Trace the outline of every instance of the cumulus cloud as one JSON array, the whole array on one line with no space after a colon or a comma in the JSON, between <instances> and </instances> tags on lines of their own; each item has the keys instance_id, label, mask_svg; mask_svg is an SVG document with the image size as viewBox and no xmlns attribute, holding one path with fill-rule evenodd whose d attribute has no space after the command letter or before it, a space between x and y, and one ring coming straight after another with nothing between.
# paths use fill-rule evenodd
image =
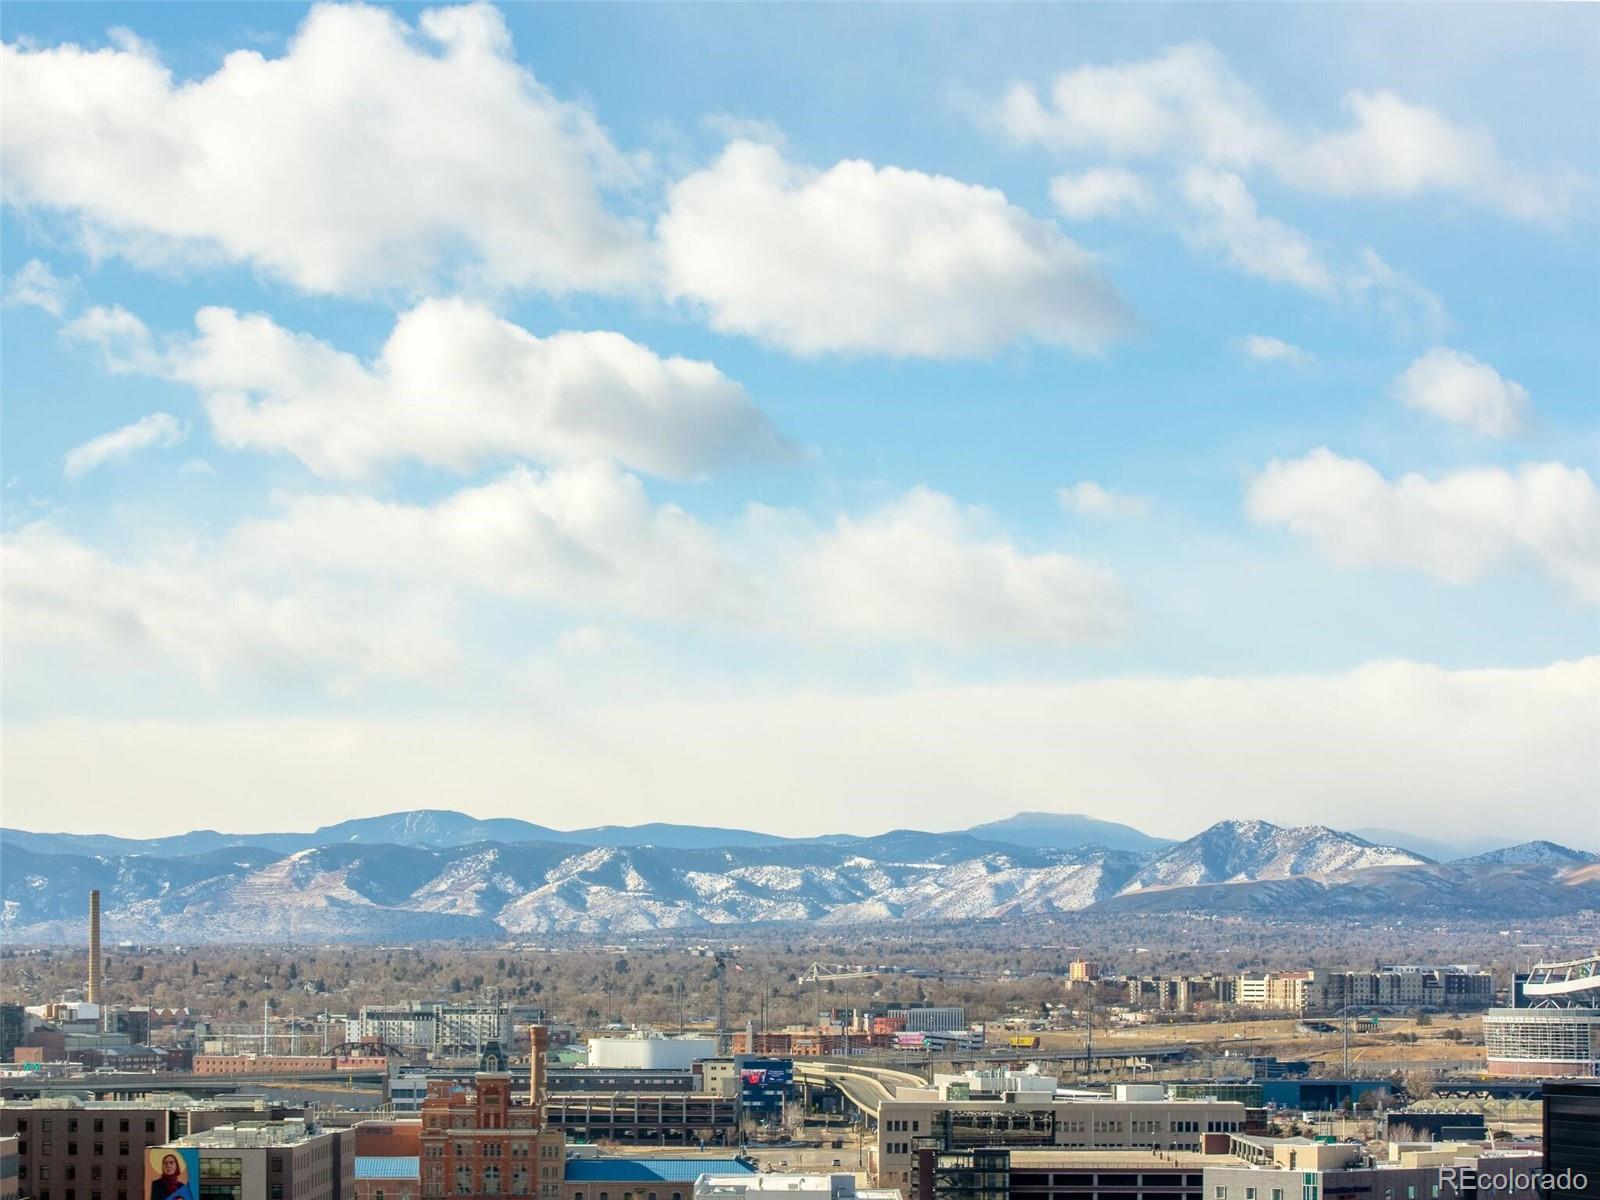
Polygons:
<instances>
[{"instance_id":1,"label":"cumulus cloud","mask_svg":"<svg viewBox=\"0 0 1600 1200\"><path fill-rule=\"evenodd\" d=\"M1059 175L1050 182L1050 196L1058 211L1069 219L1082 220L1119 216L1125 213L1147 211L1155 207L1155 198L1149 186L1137 175L1123 167L1095 167L1080 172Z\"/></svg>"},{"instance_id":2,"label":"cumulus cloud","mask_svg":"<svg viewBox=\"0 0 1600 1200\"><path fill-rule=\"evenodd\" d=\"M1186 170L1179 181L1180 229L1192 248L1212 254L1234 270L1276 284L1295 287L1329 301L1347 305L1368 304L1384 315L1398 336L1436 335L1448 325L1448 316L1439 297L1389 264L1368 246L1350 258L1330 259L1304 232L1261 212L1246 182L1234 172L1196 165Z\"/></svg>"},{"instance_id":3,"label":"cumulus cloud","mask_svg":"<svg viewBox=\"0 0 1600 1200\"><path fill-rule=\"evenodd\" d=\"M604 456L658 476L686 479L734 462L779 462L793 453L742 388L707 362L658 355L618 333L565 331L540 338L478 305L459 300L427 300L399 316L377 359L369 364L316 338L286 330L264 315L244 315L225 308L203 308L196 316L196 333L155 350L142 322L123 311L94 310L69 326L73 338L100 346L112 370L142 371L189 384L201 393L216 441L230 448L290 453L319 475L354 479L395 461L411 460L456 470L519 456L552 463Z\"/></svg>"},{"instance_id":4,"label":"cumulus cloud","mask_svg":"<svg viewBox=\"0 0 1600 1200\"><path fill-rule=\"evenodd\" d=\"M159 411L70 449L63 458L63 474L70 479L76 479L107 463L126 462L141 451L150 448L168 448L182 443L188 435L188 425L170 414Z\"/></svg>"},{"instance_id":5,"label":"cumulus cloud","mask_svg":"<svg viewBox=\"0 0 1600 1200\"><path fill-rule=\"evenodd\" d=\"M1067 151L1094 152L1124 159L1171 159L1232 171L1264 169L1291 186L1319 195L1409 197L1427 194L1452 195L1521 221L1548 222L1561 220L1591 184L1569 168L1540 171L1506 161L1488 132L1461 126L1439 113L1384 91L1353 91L1343 98L1349 124L1333 131L1297 128L1278 117L1217 50L1203 43L1174 47L1144 61L1078 67L1057 75L1044 96L1029 83L1013 83L994 107L993 118L1011 139Z\"/></svg>"},{"instance_id":6,"label":"cumulus cloud","mask_svg":"<svg viewBox=\"0 0 1600 1200\"><path fill-rule=\"evenodd\" d=\"M129 655L158 672L176 666L213 685L238 674L269 681L310 680L338 694L370 679L427 679L454 667L454 649L440 634L438 605L420 591L373 606L369 596L296 581L264 581L226 561L175 551L165 559L124 562L75 539L45 521L9 533L0 545L0 596L8 651L40 646L64 648L100 665L119 655Z\"/></svg>"},{"instance_id":7,"label":"cumulus cloud","mask_svg":"<svg viewBox=\"0 0 1600 1200\"><path fill-rule=\"evenodd\" d=\"M16 207L60 215L75 227L92 253L125 255L142 262L217 260L247 263L310 293L343 294L422 289L442 278L493 287L615 291L640 284L648 262L643 226L608 211L602 189L631 183L638 172L585 109L559 100L515 60L505 23L494 7L482 3L421 11L413 27L390 9L360 5L314 6L281 57L234 50L210 76L180 83L147 45L124 36L112 47L5 45L3 53L5 200Z\"/></svg>"},{"instance_id":8,"label":"cumulus cloud","mask_svg":"<svg viewBox=\"0 0 1600 1200\"><path fill-rule=\"evenodd\" d=\"M1134 517L1148 515L1153 505L1149 497L1117 492L1092 481L1082 481L1058 490L1058 500L1065 511L1079 515L1095 517Z\"/></svg>"},{"instance_id":9,"label":"cumulus cloud","mask_svg":"<svg viewBox=\"0 0 1600 1200\"><path fill-rule=\"evenodd\" d=\"M162 361L156 349L151 331L139 317L118 305L98 306L91 307L62 326L61 336L69 342L91 347L98 353L105 368L111 374L151 374L161 371Z\"/></svg>"},{"instance_id":10,"label":"cumulus cloud","mask_svg":"<svg viewBox=\"0 0 1600 1200\"><path fill-rule=\"evenodd\" d=\"M61 318L65 312L73 291L73 282L59 278L48 264L38 259L31 259L15 272L5 284L4 303L12 306L23 305L37 308L57 318Z\"/></svg>"},{"instance_id":11,"label":"cumulus cloud","mask_svg":"<svg viewBox=\"0 0 1600 1200\"><path fill-rule=\"evenodd\" d=\"M1281 363L1299 366L1307 365L1315 361L1315 356L1301 347L1269 335L1251 334L1235 339L1235 347L1239 353L1255 361Z\"/></svg>"},{"instance_id":12,"label":"cumulus cloud","mask_svg":"<svg viewBox=\"0 0 1600 1200\"><path fill-rule=\"evenodd\" d=\"M1009 541L984 532L981 517L939 493L918 488L864 518L840 517L833 528L799 549L786 573L802 607L797 620L865 639L918 640L962 646L996 643L1041 644L1112 640L1126 629L1128 604L1122 587L1112 570L1057 552L1025 553Z\"/></svg>"},{"instance_id":13,"label":"cumulus cloud","mask_svg":"<svg viewBox=\"0 0 1600 1200\"><path fill-rule=\"evenodd\" d=\"M1055 551L1024 549L995 529L987 514L925 489L913 489L869 510L821 521L796 511L759 508L713 524L649 497L639 479L604 461L537 471L521 468L426 504L347 494L279 495L274 514L246 520L204 551L171 541L153 553L107 554L46 525L29 526L7 540L8 635L15 643L115 649L119 629L128 647L204 668L270 674L274 654L300 672L324 672L332 683L397 675L422 677L454 656L456 614L478 599L495 596L590 625L621 621L676 625L803 644L922 644L969 650L985 646L1073 644L1113 639L1127 626L1127 601L1111 570Z\"/></svg>"},{"instance_id":14,"label":"cumulus cloud","mask_svg":"<svg viewBox=\"0 0 1600 1200\"><path fill-rule=\"evenodd\" d=\"M632 617L769 633L805 641L874 640L967 647L995 643L1070 643L1114 637L1126 623L1126 599L1112 571L1056 552L1029 553L987 527L984 515L927 489L915 489L874 510L820 524L798 513L759 508L720 526L699 521L675 506L653 504L637 479L598 461L539 474L522 468L488 484L466 488L432 505L400 504L338 494L286 499L282 514L243 524L233 536L236 553L248 561L379 578L433 580L579 612L600 611Z\"/></svg>"},{"instance_id":15,"label":"cumulus cloud","mask_svg":"<svg viewBox=\"0 0 1600 1200\"><path fill-rule=\"evenodd\" d=\"M1126 305L1087 252L1046 222L1009 203L1000 191L920 172L847 159L823 172L789 162L775 146L737 140L710 166L674 184L656 229L668 295L703 307L716 330L747 334L799 354L838 352L941 358L990 353L1016 341L1058 344L1093 354L1132 325Z\"/></svg>"},{"instance_id":16,"label":"cumulus cloud","mask_svg":"<svg viewBox=\"0 0 1600 1200\"><path fill-rule=\"evenodd\" d=\"M1283 527L1305 538L1340 566L1395 567L1419 571L1453 584L1466 584L1519 559L1533 563L1592 602L1600 603L1600 490L1585 470L1552 462L1523 465L1515 471L1496 468L1465 470L1430 479L1414 472L1390 481L1367 463L1320 448L1301 459L1273 461L1249 486L1245 508L1253 521Z\"/></svg>"},{"instance_id":17,"label":"cumulus cloud","mask_svg":"<svg viewBox=\"0 0 1600 1200\"><path fill-rule=\"evenodd\" d=\"M1314 293L1331 296L1336 290L1335 277L1304 233L1261 213L1246 184L1236 173L1194 166L1185 173L1181 186L1182 195L1195 216L1185 232L1191 243L1218 252L1233 268L1267 281L1292 285Z\"/></svg>"},{"instance_id":18,"label":"cumulus cloud","mask_svg":"<svg viewBox=\"0 0 1600 1200\"><path fill-rule=\"evenodd\" d=\"M876 831L902 827L963 828L997 795L1010 807L1089 811L1172 836L1190 835L1221 816L1281 818L1285 795L1311 811L1338 811L1342 824L1394 824L1394 813L1449 813L1461 823L1500 827L1508 796L1538 795L1517 817L1525 835L1600 844L1600 818L1595 805L1594 714L1600 703L1600 658L1515 669L1454 670L1412 661L1377 662L1327 674L1270 674L876 688L867 694L836 688L716 695L689 686L659 700L624 696L493 715L440 710L411 716L273 715L187 721L80 719L5 722L5 790L72 810L93 827L148 834L150 812L182 814L201 806L224 828L306 827L368 812L375 794L390 808L427 807L444 794L471 794L481 816L524 813L529 794L560 794L577 813L592 807L618 822L647 821L666 811L692 811L705 823L749 824L751 795L771 814L805 812L809 827Z\"/></svg>"},{"instance_id":19,"label":"cumulus cloud","mask_svg":"<svg viewBox=\"0 0 1600 1200\"><path fill-rule=\"evenodd\" d=\"M714 530L673 505L653 505L639 480L602 461L540 472L518 467L494 481L460 490L433 504L410 504L342 494L285 497L278 515L245 522L232 534L233 549L240 558L294 572L332 573L378 585L425 581L536 601L567 611L603 611L662 621L743 622L757 605L750 580L739 570Z\"/></svg>"},{"instance_id":20,"label":"cumulus cloud","mask_svg":"<svg viewBox=\"0 0 1600 1200\"><path fill-rule=\"evenodd\" d=\"M1418 358L1394 381L1391 391L1397 400L1411 408L1447 422L1463 426L1492 437L1506 437L1525 429L1529 414L1529 399L1527 389L1469 354L1444 347L1435 347Z\"/></svg>"}]
</instances>

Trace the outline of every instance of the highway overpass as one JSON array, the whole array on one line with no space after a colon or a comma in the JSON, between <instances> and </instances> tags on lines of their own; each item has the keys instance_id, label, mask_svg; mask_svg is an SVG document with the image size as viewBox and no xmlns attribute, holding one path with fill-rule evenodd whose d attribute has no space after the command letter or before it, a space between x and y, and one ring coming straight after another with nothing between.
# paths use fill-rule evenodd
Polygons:
<instances>
[{"instance_id":1,"label":"highway overpass","mask_svg":"<svg viewBox=\"0 0 1600 1200\"><path fill-rule=\"evenodd\" d=\"M893 1097L897 1089L903 1087L928 1087L930 1082L925 1078L907 1071L843 1061L819 1059L795 1059L794 1078L804 1087L821 1086L833 1088L864 1116L875 1120L881 1103Z\"/></svg>"}]
</instances>

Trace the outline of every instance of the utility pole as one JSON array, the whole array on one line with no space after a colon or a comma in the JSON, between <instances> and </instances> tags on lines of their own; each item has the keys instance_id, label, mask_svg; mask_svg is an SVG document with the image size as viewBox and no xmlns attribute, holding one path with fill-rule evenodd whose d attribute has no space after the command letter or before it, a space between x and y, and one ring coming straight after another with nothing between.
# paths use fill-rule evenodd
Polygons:
<instances>
[{"instance_id":1,"label":"utility pole","mask_svg":"<svg viewBox=\"0 0 1600 1200\"><path fill-rule=\"evenodd\" d=\"M263 1003L261 1049L261 1054L264 1056L270 1053L269 1046L269 1000L264 998Z\"/></svg>"}]
</instances>

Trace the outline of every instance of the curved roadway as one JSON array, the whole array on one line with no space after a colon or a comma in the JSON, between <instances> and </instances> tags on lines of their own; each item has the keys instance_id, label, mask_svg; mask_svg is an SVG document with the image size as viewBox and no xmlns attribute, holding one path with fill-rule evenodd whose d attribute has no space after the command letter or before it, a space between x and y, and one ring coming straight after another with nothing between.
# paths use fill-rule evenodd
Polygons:
<instances>
[{"instance_id":1,"label":"curved roadway","mask_svg":"<svg viewBox=\"0 0 1600 1200\"><path fill-rule=\"evenodd\" d=\"M852 1064L818 1061L801 1062L796 1060L794 1070L796 1079L804 1082L832 1086L865 1115L876 1119L881 1103L894 1098L896 1090L902 1087L924 1088L930 1086L926 1079L906 1071Z\"/></svg>"}]
</instances>

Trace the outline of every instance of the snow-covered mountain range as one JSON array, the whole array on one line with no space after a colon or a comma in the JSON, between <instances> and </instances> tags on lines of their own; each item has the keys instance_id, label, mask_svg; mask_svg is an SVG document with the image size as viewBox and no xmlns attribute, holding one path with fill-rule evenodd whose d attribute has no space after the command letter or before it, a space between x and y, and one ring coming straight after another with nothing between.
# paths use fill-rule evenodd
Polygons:
<instances>
[{"instance_id":1,"label":"snow-covered mountain range","mask_svg":"<svg viewBox=\"0 0 1600 1200\"><path fill-rule=\"evenodd\" d=\"M300 834L228 835L207 831L149 842L0 830L0 927L10 940L79 940L87 889L99 888L107 936L141 940L200 941L497 939L555 933L637 933L653 929L791 921L841 924L901 920L949 921L1085 911L1418 912L1470 915L1537 915L1600 908L1595 854L1537 842L1447 864L1321 826L1281 827L1262 821L1223 821L1187 840L1170 843L1125 827L1083 818L1052 823L1048 814L1031 814L954 833L899 831L878 836L789 839L746 831L664 825L565 832L511 820L478 821L457 812L398 813ZM1096 835L1142 849L1114 848L1081 840Z\"/></svg>"}]
</instances>

